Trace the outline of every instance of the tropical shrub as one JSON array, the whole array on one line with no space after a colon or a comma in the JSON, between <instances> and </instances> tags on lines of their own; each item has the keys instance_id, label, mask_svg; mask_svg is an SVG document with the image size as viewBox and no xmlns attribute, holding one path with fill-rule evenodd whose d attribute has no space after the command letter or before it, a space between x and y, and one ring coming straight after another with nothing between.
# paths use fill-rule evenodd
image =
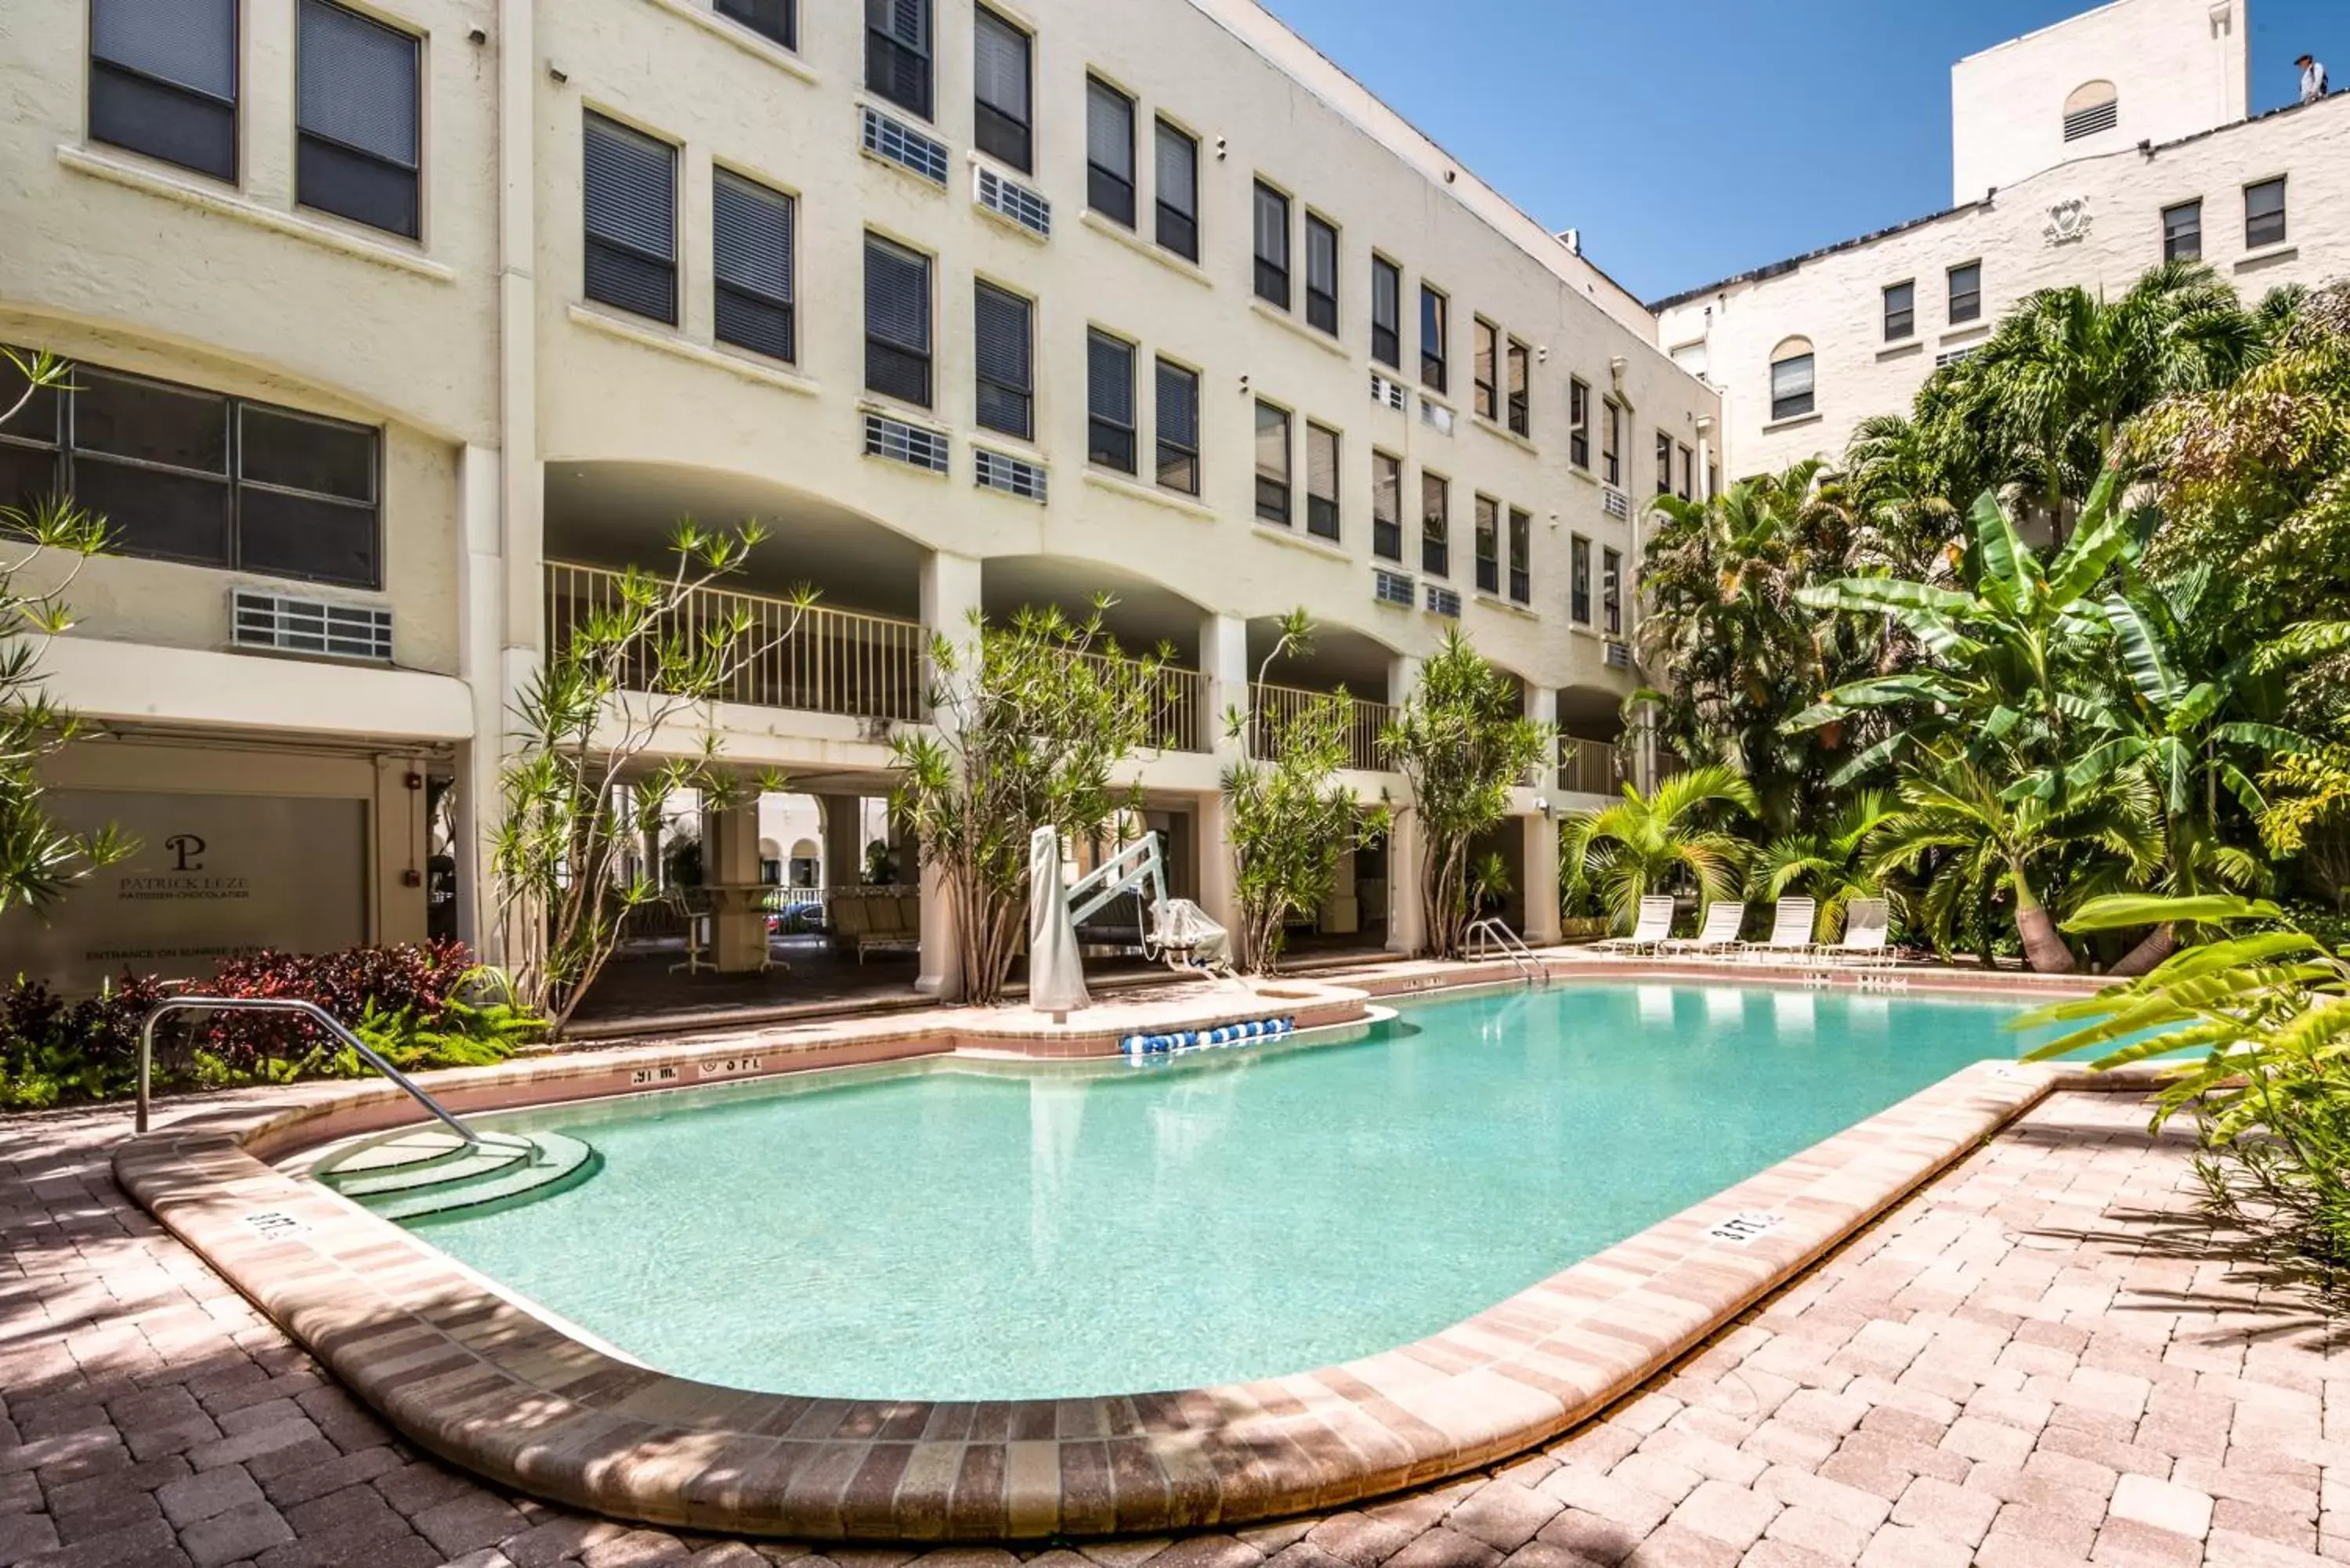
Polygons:
<instances>
[{"instance_id":1,"label":"tropical shrub","mask_svg":"<svg viewBox=\"0 0 2350 1568\"><path fill-rule=\"evenodd\" d=\"M1719 826L1721 818L1733 813L1752 816L1759 808L1752 786L1724 766L1699 767L1661 782L1647 797L1626 784L1623 802L1599 811L1572 814L1561 823L1561 860L1570 898L1585 888L1592 888L1618 929L1630 929L1642 898L1672 891L1682 882L1693 885L1705 904L1734 894L1751 850L1743 841Z\"/></svg>"},{"instance_id":2,"label":"tropical shrub","mask_svg":"<svg viewBox=\"0 0 2350 1568\"><path fill-rule=\"evenodd\" d=\"M1794 892L1806 894L1816 899L1822 938L1830 940L1842 932L1847 909L1856 898L1892 898L1894 891L1882 866L1870 857L1884 826L1898 815L1898 807L1885 791L1869 787L1854 793L1817 828L1777 837L1762 846L1751 867L1748 891L1754 898L1772 901Z\"/></svg>"},{"instance_id":3,"label":"tropical shrub","mask_svg":"<svg viewBox=\"0 0 2350 1568\"><path fill-rule=\"evenodd\" d=\"M47 1108L56 1105L115 1097L130 1093L135 1085L137 1040L141 1021L165 992L160 981L126 975L94 996L68 1002L44 986L20 976L0 993L0 1111ZM167 1057L159 1047L158 1077L177 1077L178 1053Z\"/></svg>"}]
</instances>

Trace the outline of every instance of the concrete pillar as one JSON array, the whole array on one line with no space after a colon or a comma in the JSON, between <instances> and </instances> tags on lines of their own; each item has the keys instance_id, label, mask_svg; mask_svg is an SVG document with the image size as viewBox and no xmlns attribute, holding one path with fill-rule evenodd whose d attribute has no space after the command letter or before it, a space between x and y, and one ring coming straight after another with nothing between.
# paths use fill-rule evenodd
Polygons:
<instances>
[{"instance_id":1,"label":"concrete pillar","mask_svg":"<svg viewBox=\"0 0 2350 1568\"><path fill-rule=\"evenodd\" d=\"M1559 784L1555 738L1544 762L1538 765L1534 792L1534 812L1521 820L1524 837L1522 857L1521 888L1523 913L1522 936L1532 945L1550 944L1559 940L1561 866L1554 805ZM1528 685L1525 695L1527 715L1555 732L1558 696L1555 689Z\"/></svg>"},{"instance_id":2,"label":"concrete pillar","mask_svg":"<svg viewBox=\"0 0 2350 1568\"><path fill-rule=\"evenodd\" d=\"M1227 761L1238 758L1245 751L1245 729L1237 736L1231 733L1231 716L1236 711L1244 717L1250 706L1249 687L1255 672L1249 665L1246 620L1235 616L1211 614L1203 616L1199 635L1203 689L1201 748Z\"/></svg>"},{"instance_id":3,"label":"concrete pillar","mask_svg":"<svg viewBox=\"0 0 2350 1568\"><path fill-rule=\"evenodd\" d=\"M862 827L862 799L857 796L822 795L816 797L821 816L823 867L820 882L827 888L852 888L863 882L865 844Z\"/></svg>"},{"instance_id":4,"label":"concrete pillar","mask_svg":"<svg viewBox=\"0 0 2350 1568\"><path fill-rule=\"evenodd\" d=\"M1229 836L1227 805L1220 792L1195 796L1196 841L1198 858L1198 902L1210 918L1232 931L1238 929L1240 921L1236 865Z\"/></svg>"},{"instance_id":5,"label":"concrete pillar","mask_svg":"<svg viewBox=\"0 0 2350 1568\"><path fill-rule=\"evenodd\" d=\"M755 795L717 810L705 809L702 819L704 885L714 890L716 899L712 935L712 959L723 973L755 972L764 965L769 952L766 914L761 900L758 803Z\"/></svg>"},{"instance_id":6,"label":"concrete pillar","mask_svg":"<svg viewBox=\"0 0 2350 1568\"><path fill-rule=\"evenodd\" d=\"M920 586L920 616L926 630L951 639L961 650L964 680L973 672L978 655L978 638L970 619L982 607L982 565L976 558L936 551L924 562ZM962 995L963 984L959 938L951 889L942 875L926 863L920 867L920 954L917 991L949 1001ZM945 732L957 722L951 711L934 712L933 721Z\"/></svg>"},{"instance_id":7,"label":"concrete pillar","mask_svg":"<svg viewBox=\"0 0 2350 1568\"><path fill-rule=\"evenodd\" d=\"M1407 956L1422 951L1427 946L1426 913L1421 894L1421 836L1418 817L1409 799L1396 802L1388 844L1387 950ZM1387 701L1398 710L1407 705L1417 692L1422 661L1415 656L1397 654L1390 658Z\"/></svg>"}]
</instances>

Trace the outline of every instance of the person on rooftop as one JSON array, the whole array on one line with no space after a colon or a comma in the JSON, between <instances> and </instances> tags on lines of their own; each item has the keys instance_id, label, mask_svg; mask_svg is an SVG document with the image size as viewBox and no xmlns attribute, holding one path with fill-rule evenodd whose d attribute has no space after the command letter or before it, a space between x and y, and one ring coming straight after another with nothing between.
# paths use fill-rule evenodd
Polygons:
<instances>
[{"instance_id":1,"label":"person on rooftop","mask_svg":"<svg viewBox=\"0 0 2350 1568\"><path fill-rule=\"evenodd\" d=\"M2301 70L2300 86L2300 102L2303 104L2313 103L2327 96L2329 86L2325 67L2311 55L2304 53L2295 62Z\"/></svg>"}]
</instances>

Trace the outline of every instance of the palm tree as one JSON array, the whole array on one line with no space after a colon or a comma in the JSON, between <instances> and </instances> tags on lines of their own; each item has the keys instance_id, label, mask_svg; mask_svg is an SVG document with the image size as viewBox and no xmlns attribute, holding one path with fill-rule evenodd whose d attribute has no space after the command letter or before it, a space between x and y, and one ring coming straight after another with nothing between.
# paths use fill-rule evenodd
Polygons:
<instances>
[{"instance_id":1,"label":"palm tree","mask_svg":"<svg viewBox=\"0 0 2350 1568\"><path fill-rule=\"evenodd\" d=\"M1711 825L1719 807L1753 815L1760 807L1753 787L1730 769L1717 764L1696 768L1659 784L1647 797L1627 784L1623 802L1599 811L1573 814L1562 823L1562 858L1571 887L1596 887L1618 926L1629 926L1641 898L1667 889L1684 878L1694 881L1702 901L1709 903L1732 893L1750 849L1745 841Z\"/></svg>"},{"instance_id":2,"label":"palm tree","mask_svg":"<svg viewBox=\"0 0 2350 1568\"><path fill-rule=\"evenodd\" d=\"M1898 813L1893 798L1884 790L1866 789L1854 794L1832 817L1814 830L1784 836L1765 846L1754 860L1748 881L1751 895L1773 900L1797 888L1815 898L1829 931L1841 930L1846 907L1856 898L1883 897L1888 894L1887 880L1867 854L1883 826Z\"/></svg>"}]
</instances>

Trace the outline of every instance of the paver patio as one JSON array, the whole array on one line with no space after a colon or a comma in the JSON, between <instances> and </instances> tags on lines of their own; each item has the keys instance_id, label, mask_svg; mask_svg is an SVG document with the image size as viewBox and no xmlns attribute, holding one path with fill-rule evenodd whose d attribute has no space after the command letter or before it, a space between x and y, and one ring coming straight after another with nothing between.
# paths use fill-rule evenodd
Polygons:
<instances>
[{"instance_id":1,"label":"paver patio","mask_svg":"<svg viewBox=\"0 0 2350 1568\"><path fill-rule=\"evenodd\" d=\"M2350 1350L2305 1305L2226 1255L2195 1216L2190 1147L2182 1131L2150 1138L2134 1096L2064 1092L2047 1102L1636 1398L1537 1454L1417 1495L1332 1515L1177 1541L1122 1541L1021 1553L957 1548L920 1552L928 1568L997 1568L1049 1558L1047 1568L1575 1568L1575 1564L1812 1565L2350 1563ZM711 1542L594 1521L490 1490L405 1448L115 1188L105 1163L129 1116L110 1111L0 1122L0 1566L360 1563L370 1568L693 1563L896 1568L914 1552Z\"/></svg>"}]
</instances>

